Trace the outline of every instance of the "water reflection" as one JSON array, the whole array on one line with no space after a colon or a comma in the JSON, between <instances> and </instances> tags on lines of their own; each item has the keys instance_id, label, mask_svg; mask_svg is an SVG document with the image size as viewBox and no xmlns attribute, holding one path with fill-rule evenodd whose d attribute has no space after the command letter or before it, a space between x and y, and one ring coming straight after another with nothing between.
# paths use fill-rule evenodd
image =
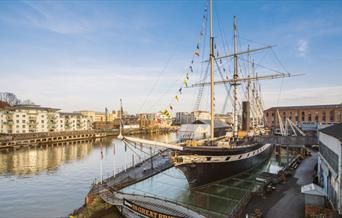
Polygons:
<instances>
[{"instance_id":1,"label":"water reflection","mask_svg":"<svg viewBox=\"0 0 342 218\"><path fill-rule=\"evenodd\" d=\"M26 176L31 175L38 174L43 171L47 170L51 173L55 172L61 164L65 162L67 163L76 160L80 160L85 158L92 151L94 147L98 147L102 144L103 146L107 147L111 145L112 138L104 138L106 139L83 141L82 142L78 141L68 142L61 145L45 145L38 147L34 148L22 149L17 151L6 153L4 152L0 153L0 175L9 175Z\"/></svg>"}]
</instances>

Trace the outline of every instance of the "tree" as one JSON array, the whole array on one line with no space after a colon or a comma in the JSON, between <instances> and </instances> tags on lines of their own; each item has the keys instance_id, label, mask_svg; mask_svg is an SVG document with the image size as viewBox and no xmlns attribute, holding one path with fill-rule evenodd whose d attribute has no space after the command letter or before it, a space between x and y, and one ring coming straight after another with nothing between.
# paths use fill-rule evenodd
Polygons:
<instances>
[{"instance_id":1,"label":"tree","mask_svg":"<svg viewBox=\"0 0 342 218\"><path fill-rule=\"evenodd\" d=\"M6 102L12 106L22 104L26 104L31 105L35 104L30 100L28 99L21 101L23 100L18 99L16 95L12 93L8 92L0 92L0 101L2 101Z\"/></svg>"}]
</instances>

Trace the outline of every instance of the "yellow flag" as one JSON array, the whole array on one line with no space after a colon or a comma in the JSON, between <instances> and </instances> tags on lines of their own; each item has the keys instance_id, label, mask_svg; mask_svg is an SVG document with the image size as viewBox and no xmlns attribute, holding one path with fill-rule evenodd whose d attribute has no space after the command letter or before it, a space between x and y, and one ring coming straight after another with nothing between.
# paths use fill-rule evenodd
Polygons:
<instances>
[{"instance_id":1,"label":"yellow flag","mask_svg":"<svg viewBox=\"0 0 342 218\"><path fill-rule=\"evenodd\" d=\"M186 88L187 86L187 79L184 79L184 84Z\"/></svg>"},{"instance_id":2,"label":"yellow flag","mask_svg":"<svg viewBox=\"0 0 342 218\"><path fill-rule=\"evenodd\" d=\"M177 95L176 94L175 98L178 103L179 99Z\"/></svg>"}]
</instances>

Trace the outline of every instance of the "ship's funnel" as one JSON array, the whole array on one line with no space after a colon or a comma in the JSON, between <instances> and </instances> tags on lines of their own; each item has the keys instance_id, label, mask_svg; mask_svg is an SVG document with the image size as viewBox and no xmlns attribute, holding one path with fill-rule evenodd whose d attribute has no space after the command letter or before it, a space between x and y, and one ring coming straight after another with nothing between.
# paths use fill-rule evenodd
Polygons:
<instances>
[{"instance_id":1,"label":"ship's funnel","mask_svg":"<svg viewBox=\"0 0 342 218\"><path fill-rule=\"evenodd\" d=\"M250 102L248 101L243 101L242 104L243 113L242 114L242 130L245 131L249 131L250 123Z\"/></svg>"}]
</instances>

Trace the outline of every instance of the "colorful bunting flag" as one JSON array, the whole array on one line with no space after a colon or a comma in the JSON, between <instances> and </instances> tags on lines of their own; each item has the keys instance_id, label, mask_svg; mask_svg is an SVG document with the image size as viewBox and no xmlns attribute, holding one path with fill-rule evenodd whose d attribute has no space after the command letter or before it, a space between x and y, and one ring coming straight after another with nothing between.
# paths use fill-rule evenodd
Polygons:
<instances>
[{"instance_id":1,"label":"colorful bunting flag","mask_svg":"<svg viewBox=\"0 0 342 218\"><path fill-rule=\"evenodd\" d=\"M178 90L180 95L181 93L182 95L182 88L181 88Z\"/></svg>"},{"instance_id":2,"label":"colorful bunting flag","mask_svg":"<svg viewBox=\"0 0 342 218\"><path fill-rule=\"evenodd\" d=\"M177 95L176 94L175 98L178 103L179 99Z\"/></svg>"},{"instance_id":3,"label":"colorful bunting flag","mask_svg":"<svg viewBox=\"0 0 342 218\"><path fill-rule=\"evenodd\" d=\"M184 78L184 83L185 87L188 87L187 82L186 78L185 80Z\"/></svg>"}]
</instances>

